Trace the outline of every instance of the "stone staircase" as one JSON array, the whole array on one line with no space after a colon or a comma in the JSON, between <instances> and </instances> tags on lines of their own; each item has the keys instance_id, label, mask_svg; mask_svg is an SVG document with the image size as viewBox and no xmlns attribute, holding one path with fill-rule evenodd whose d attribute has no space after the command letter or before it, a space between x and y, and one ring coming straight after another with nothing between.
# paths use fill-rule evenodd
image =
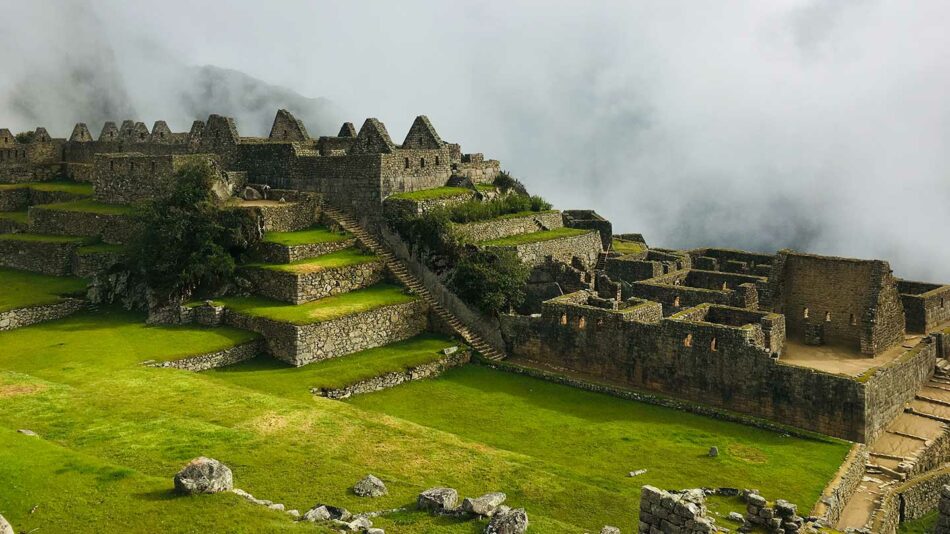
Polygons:
<instances>
[{"instance_id":1,"label":"stone staircase","mask_svg":"<svg viewBox=\"0 0 950 534\"><path fill-rule=\"evenodd\" d=\"M482 337L462 323L459 319L435 299L422 282L415 277L401 260L367 231L352 217L334 208L324 207L323 213L334 220L348 232L354 235L365 246L382 259L385 265L397 280L425 300L435 314L448 325L467 343L480 353L485 358L492 361L499 361L505 358L505 354L488 344Z\"/></svg>"}]
</instances>

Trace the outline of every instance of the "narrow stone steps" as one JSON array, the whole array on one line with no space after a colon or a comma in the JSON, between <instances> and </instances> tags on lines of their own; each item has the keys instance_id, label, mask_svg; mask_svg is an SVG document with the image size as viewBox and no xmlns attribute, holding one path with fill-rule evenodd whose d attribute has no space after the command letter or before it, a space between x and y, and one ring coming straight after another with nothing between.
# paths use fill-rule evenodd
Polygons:
<instances>
[{"instance_id":1,"label":"narrow stone steps","mask_svg":"<svg viewBox=\"0 0 950 534\"><path fill-rule=\"evenodd\" d=\"M453 329L457 334L486 358L493 361L499 361L507 357L504 353L492 347L477 334L465 326L463 322L441 305L431 294L428 290L408 269L403 262L364 229L359 224L355 219L334 208L324 207L323 212L334 220L347 231L352 234L382 260L388 269L398 281L425 300L436 315Z\"/></svg>"}]
</instances>

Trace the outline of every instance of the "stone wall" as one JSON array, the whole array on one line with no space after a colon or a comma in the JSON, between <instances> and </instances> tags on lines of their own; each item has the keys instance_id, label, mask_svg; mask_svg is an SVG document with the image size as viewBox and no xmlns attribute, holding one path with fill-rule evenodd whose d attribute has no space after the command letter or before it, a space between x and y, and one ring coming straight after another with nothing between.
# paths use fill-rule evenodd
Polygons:
<instances>
[{"instance_id":1,"label":"stone wall","mask_svg":"<svg viewBox=\"0 0 950 534\"><path fill-rule=\"evenodd\" d=\"M15 239L0 239L0 267L7 267L56 276L66 276L71 273L73 252L79 244L72 242L60 242L26 241Z\"/></svg>"},{"instance_id":2,"label":"stone wall","mask_svg":"<svg viewBox=\"0 0 950 534\"><path fill-rule=\"evenodd\" d=\"M423 200L419 200L389 197L384 200L383 209L384 218L388 220L392 220L399 217L422 214L435 209L457 205L473 199L475 194L474 190L453 196Z\"/></svg>"},{"instance_id":3,"label":"stone wall","mask_svg":"<svg viewBox=\"0 0 950 534\"><path fill-rule=\"evenodd\" d=\"M370 393L394 387L406 382L437 377L449 369L463 365L469 362L471 358L471 351L467 349L461 349L438 360L409 368L403 371L391 372L336 389L315 388L310 391L314 394L334 399L345 399L355 395Z\"/></svg>"},{"instance_id":4,"label":"stone wall","mask_svg":"<svg viewBox=\"0 0 950 534\"><path fill-rule=\"evenodd\" d=\"M850 347L864 354L873 355L903 341L904 329L904 314L896 282L887 263L879 260L861 260L804 254L788 251L780 251L775 260L773 276L769 280L773 309L787 316L789 336L795 339L805 339L806 329L819 330L824 343Z\"/></svg>"},{"instance_id":5,"label":"stone wall","mask_svg":"<svg viewBox=\"0 0 950 534\"><path fill-rule=\"evenodd\" d=\"M812 516L821 518L825 524L835 525L838 521L844 508L854 494L861 483L866 471L865 467L869 457L867 444L857 443L852 445L851 449L841 465L835 475L823 491L818 501L810 512Z\"/></svg>"},{"instance_id":6,"label":"stone wall","mask_svg":"<svg viewBox=\"0 0 950 534\"><path fill-rule=\"evenodd\" d=\"M107 270L121 261L124 252L116 251L87 252L77 249L72 256L72 266L71 270L73 275L83 278L90 278Z\"/></svg>"},{"instance_id":7,"label":"stone wall","mask_svg":"<svg viewBox=\"0 0 950 534\"><path fill-rule=\"evenodd\" d=\"M561 213L554 211L550 211L515 217L501 217L485 221L454 225L454 230L459 236L472 242L484 241L540 231L557 229L563 226Z\"/></svg>"},{"instance_id":8,"label":"stone wall","mask_svg":"<svg viewBox=\"0 0 950 534\"><path fill-rule=\"evenodd\" d=\"M293 201L277 202L270 201L250 203L238 205L237 209L245 210L253 212L259 220L263 222L264 231L277 232L290 232L305 229L313 225L317 214L319 199L315 196L297 199Z\"/></svg>"},{"instance_id":9,"label":"stone wall","mask_svg":"<svg viewBox=\"0 0 950 534\"><path fill-rule=\"evenodd\" d=\"M63 318L85 308L87 304L84 300L68 298L60 302L47 305L22 308L0 312L0 331L10 330L23 327L42 322Z\"/></svg>"},{"instance_id":10,"label":"stone wall","mask_svg":"<svg viewBox=\"0 0 950 534\"><path fill-rule=\"evenodd\" d=\"M81 197L81 195L60 191L44 191L25 186L9 189L0 189L0 211L20 211L25 210L32 205L45 204L69 201Z\"/></svg>"},{"instance_id":11,"label":"stone wall","mask_svg":"<svg viewBox=\"0 0 950 534\"><path fill-rule=\"evenodd\" d=\"M241 272L254 284L254 291L258 294L282 301L297 304L309 302L322 298L367 287L382 280L385 268L383 263L377 260L361 264L335 268L325 268L309 272L297 273L266 268L248 267Z\"/></svg>"},{"instance_id":12,"label":"stone wall","mask_svg":"<svg viewBox=\"0 0 950 534\"><path fill-rule=\"evenodd\" d=\"M453 174L468 178L474 183L492 183L500 172L500 162L496 160L485 160L482 153L461 155L461 162L453 164Z\"/></svg>"},{"instance_id":13,"label":"stone wall","mask_svg":"<svg viewBox=\"0 0 950 534\"><path fill-rule=\"evenodd\" d=\"M925 333L950 320L950 286L900 280L898 284L898 289L901 295L906 321L907 332Z\"/></svg>"},{"instance_id":14,"label":"stone wall","mask_svg":"<svg viewBox=\"0 0 950 534\"><path fill-rule=\"evenodd\" d=\"M934 534L950 533L950 489L943 489L950 481L950 466L939 469L911 479L898 486L888 488L881 499L881 503L871 520L870 527L873 534L896 534L900 522L917 519L938 508L940 512Z\"/></svg>"},{"instance_id":15,"label":"stone wall","mask_svg":"<svg viewBox=\"0 0 950 534\"><path fill-rule=\"evenodd\" d=\"M337 241L318 243L310 243L298 245L283 245L264 241L259 244L260 253L265 262L272 263L285 264L304 259L327 254L355 246L357 241L354 237Z\"/></svg>"},{"instance_id":16,"label":"stone wall","mask_svg":"<svg viewBox=\"0 0 950 534\"><path fill-rule=\"evenodd\" d=\"M866 425L866 443L878 435L891 420L902 412L905 404L913 399L922 386L926 384L933 374L936 363L936 344L933 339L928 337L923 339L914 349L908 351L898 358L874 370L864 384L866 399L864 408Z\"/></svg>"},{"instance_id":17,"label":"stone wall","mask_svg":"<svg viewBox=\"0 0 950 534\"><path fill-rule=\"evenodd\" d=\"M213 352L170 361L151 363L147 365L162 368L174 368L197 372L228 366L251 359L258 355L261 351L262 342L258 339L250 342Z\"/></svg>"},{"instance_id":18,"label":"stone wall","mask_svg":"<svg viewBox=\"0 0 950 534\"><path fill-rule=\"evenodd\" d=\"M382 307L369 311L313 324L301 325L275 321L269 319L244 315L232 310L227 311L225 318L226 324L263 334L267 349L271 355L292 365L301 366L313 362L345 355L407 339L425 331L427 324L427 306L421 299L406 303Z\"/></svg>"},{"instance_id":19,"label":"stone wall","mask_svg":"<svg viewBox=\"0 0 950 534\"><path fill-rule=\"evenodd\" d=\"M649 485L644 485L641 490L638 530L639 534L702 534L715 533L717 529L712 518L707 516L704 493L701 489L689 490L679 493L668 492Z\"/></svg>"},{"instance_id":20,"label":"stone wall","mask_svg":"<svg viewBox=\"0 0 950 534\"><path fill-rule=\"evenodd\" d=\"M574 257L578 257L591 266L595 265L599 254L602 250L601 240L597 232L593 231L584 234L509 246L491 247L514 251L521 260L530 266L542 265L547 257L570 264Z\"/></svg>"},{"instance_id":21,"label":"stone wall","mask_svg":"<svg viewBox=\"0 0 950 534\"><path fill-rule=\"evenodd\" d=\"M44 206L33 206L28 209L31 223L31 230L36 233L67 236L86 237L96 237L109 244L124 244L129 242L137 231L134 216L126 214L107 214L82 211L70 211L58 209L49 209Z\"/></svg>"}]
</instances>

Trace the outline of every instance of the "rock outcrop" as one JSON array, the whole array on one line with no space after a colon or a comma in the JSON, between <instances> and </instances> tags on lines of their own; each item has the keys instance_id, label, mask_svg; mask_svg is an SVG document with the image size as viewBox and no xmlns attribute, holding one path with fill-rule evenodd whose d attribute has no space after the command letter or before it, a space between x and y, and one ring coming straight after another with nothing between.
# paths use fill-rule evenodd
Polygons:
<instances>
[{"instance_id":1,"label":"rock outcrop","mask_svg":"<svg viewBox=\"0 0 950 534\"><path fill-rule=\"evenodd\" d=\"M210 458L200 457L193 460L174 476L174 483L176 491L183 494L215 493L233 490L233 476L231 471L225 464Z\"/></svg>"}]
</instances>

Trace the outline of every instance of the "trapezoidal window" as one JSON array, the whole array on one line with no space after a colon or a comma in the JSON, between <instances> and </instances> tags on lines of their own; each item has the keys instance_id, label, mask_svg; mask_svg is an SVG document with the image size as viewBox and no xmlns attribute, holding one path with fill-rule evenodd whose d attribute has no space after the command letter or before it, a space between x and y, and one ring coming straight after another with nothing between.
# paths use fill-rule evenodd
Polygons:
<instances>
[{"instance_id":1,"label":"trapezoidal window","mask_svg":"<svg viewBox=\"0 0 950 534\"><path fill-rule=\"evenodd\" d=\"M112 160L110 162L110 171L114 171L115 169L115 162L116 161Z\"/></svg>"},{"instance_id":2,"label":"trapezoidal window","mask_svg":"<svg viewBox=\"0 0 950 534\"><path fill-rule=\"evenodd\" d=\"M945 300L946 299L942 298L940 300L940 307L943 308L945 307Z\"/></svg>"},{"instance_id":3,"label":"trapezoidal window","mask_svg":"<svg viewBox=\"0 0 950 534\"><path fill-rule=\"evenodd\" d=\"M831 322L831 312L826 312L824 318L825 322Z\"/></svg>"},{"instance_id":4,"label":"trapezoidal window","mask_svg":"<svg viewBox=\"0 0 950 534\"><path fill-rule=\"evenodd\" d=\"M710 343L710 349L713 353L717 351L717 338L713 337Z\"/></svg>"},{"instance_id":5,"label":"trapezoidal window","mask_svg":"<svg viewBox=\"0 0 950 534\"><path fill-rule=\"evenodd\" d=\"M728 290L728 284L727 282L723 282L721 289L724 291Z\"/></svg>"},{"instance_id":6,"label":"trapezoidal window","mask_svg":"<svg viewBox=\"0 0 950 534\"><path fill-rule=\"evenodd\" d=\"M410 161L410 160L407 156L404 161L405 169L409 169L411 164Z\"/></svg>"},{"instance_id":7,"label":"trapezoidal window","mask_svg":"<svg viewBox=\"0 0 950 534\"><path fill-rule=\"evenodd\" d=\"M805 307L804 306L802 314L804 320L809 318L809 308Z\"/></svg>"},{"instance_id":8,"label":"trapezoidal window","mask_svg":"<svg viewBox=\"0 0 950 534\"><path fill-rule=\"evenodd\" d=\"M681 305L681 301L679 296L678 296L674 298L673 305L675 307L680 307Z\"/></svg>"},{"instance_id":9,"label":"trapezoidal window","mask_svg":"<svg viewBox=\"0 0 950 534\"><path fill-rule=\"evenodd\" d=\"M852 326L856 326L857 324L857 320L855 314L851 313L849 319L849 324Z\"/></svg>"},{"instance_id":10,"label":"trapezoidal window","mask_svg":"<svg viewBox=\"0 0 950 534\"><path fill-rule=\"evenodd\" d=\"M560 324L563 325L567 325L567 323L568 319L566 314L562 314L562 315L560 319Z\"/></svg>"},{"instance_id":11,"label":"trapezoidal window","mask_svg":"<svg viewBox=\"0 0 950 534\"><path fill-rule=\"evenodd\" d=\"M581 329L585 329L586 327L586 318L584 317L580 317L578 321L578 328Z\"/></svg>"},{"instance_id":12,"label":"trapezoidal window","mask_svg":"<svg viewBox=\"0 0 950 534\"><path fill-rule=\"evenodd\" d=\"M420 158L420 168L425 168L426 162L425 163L425 158Z\"/></svg>"},{"instance_id":13,"label":"trapezoidal window","mask_svg":"<svg viewBox=\"0 0 950 534\"><path fill-rule=\"evenodd\" d=\"M441 157L437 156L435 158L435 165L438 166L440 165L440 158Z\"/></svg>"},{"instance_id":14,"label":"trapezoidal window","mask_svg":"<svg viewBox=\"0 0 950 534\"><path fill-rule=\"evenodd\" d=\"M692 334L689 334L684 338L683 343L684 347L692 347L693 338Z\"/></svg>"},{"instance_id":15,"label":"trapezoidal window","mask_svg":"<svg viewBox=\"0 0 950 534\"><path fill-rule=\"evenodd\" d=\"M154 161L150 163L150 172L155 173L156 169L156 164Z\"/></svg>"}]
</instances>

